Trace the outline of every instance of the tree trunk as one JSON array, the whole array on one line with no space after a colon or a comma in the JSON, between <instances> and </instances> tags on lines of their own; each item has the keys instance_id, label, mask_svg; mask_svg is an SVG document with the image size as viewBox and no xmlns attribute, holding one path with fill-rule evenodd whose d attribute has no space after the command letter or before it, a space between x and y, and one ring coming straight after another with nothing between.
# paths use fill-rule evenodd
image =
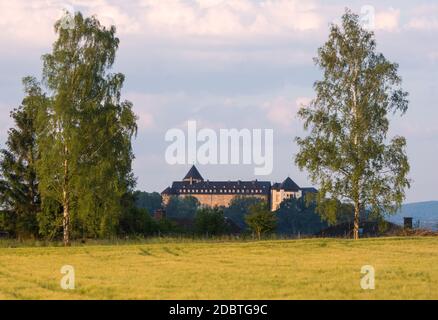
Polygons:
<instances>
[{"instance_id":1,"label":"tree trunk","mask_svg":"<svg viewBox=\"0 0 438 320\"><path fill-rule=\"evenodd\" d=\"M70 212L68 196L64 190L64 201L63 220L63 236L64 246L70 246Z\"/></svg>"},{"instance_id":2,"label":"tree trunk","mask_svg":"<svg viewBox=\"0 0 438 320\"><path fill-rule=\"evenodd\" d=\"M359 227L360 209L359 203L357 200L355 203L354 221L354 231L353 229L354 235L354 239L357 240L359 239Z\"/></svg>"},{"instance_id":3,"label":"tree trunk","mask_svg":"<svg viewBox=\"0 0 438 320\"><path fill-rule=\"evenodd\" d=\"M64 169L63 194L63 238L64 246L70 246L70 197L68 187L69 181L68 158L67 160L68 153L68 149L65 145L64 152L65 150Z\"/></svg>"},{"instance_id":4,"label":"tree trunk","mask_svg":"<svg viewBox=\"0 0 438 320\"><path fill-rule=\"evenodd\" d=\"M360 178L355 176L353 183L354 191L355 194L354 199L355 210L354 213L354 225L353 236L355 240L359 239L359 218L360 210L359 199L360 193L359 188L360 182ZM357 104L357 94L356 89L357 91L356 83L358 75L358 64L354 64L352 77L353 79L351 88L352 98L352 104L354 123L355 127L359 123L360 119L360 116ZM359 144L359 135L357 127L354 130L354 137L353 142L356 152L357 152L357 148ZM359 158L359 154L358 153L355 155ZM360 159L356 160L360 163ZM356 166L356 172L358 163Z\"/></svg>"}]
</instances>

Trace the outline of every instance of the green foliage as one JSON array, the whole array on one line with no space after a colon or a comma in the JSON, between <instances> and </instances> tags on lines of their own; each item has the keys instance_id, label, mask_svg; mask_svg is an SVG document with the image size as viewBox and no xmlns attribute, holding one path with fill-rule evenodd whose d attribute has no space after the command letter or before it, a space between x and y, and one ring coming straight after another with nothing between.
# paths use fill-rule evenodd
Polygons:
<instances>
[{"instance_id":1,"label":"green foliage","mask_svg":"<svg viewBox=\"0 0 438 320\"><path fill-rule=\"evenodd\" d=\"M111 72L119 42L115 34L115 27L105 28L95 17L85 18L78 12L74 17L74 29L63 29L60 20L54 25L58 38L54 43L52 53L43 56L44 65L43 72L44 84L47 90L49 103L38 114L37 125L40 156L37 162L37 171L40 183L39 187L44 205L50 204L44 211L51 210L53 201L63 208L64 242L68 243L70 234L87 237L104 237L116 234L122 208L121 203L122 198L134 185L131 164L133 158L131 139L136 132L136 120L130 101L121 101L121 91L124 80L123 74ZM56 215L55 221L59 220L59 211L50 211Z\"/></svg>"},{"instance_id":2,"label":"green foliage","mask_svg":"<svg viewBox=\"0 0 438 320\"><path fill-rule=\"evenodd\" d=\"M323 221L320 215L315 210L315 203L307 204L301 199L290 198L292 199L287 199L281 203L279 208L276 212L278 220L277 227L277 232L281 234L295 235L299 234L304 235L312 235L327 227L327 223Z\"/></svg>"},{"instance_id":3,"label":"green foliage","mask_svg":"<svg viewBox=\"0 0 438 320\"><path fill-rule=\"evenodd\" d=\"M48 198L42 198L42 209L37 215L39 235L48 240L54 240L60 238L62 235L63 230L62 229L63 225L62 224L63 221L62 216L62 208L58 202L52 199Z\"/></svg>"},{"instance_id":4,"label":"green foliage","mask_svg":"<svg viewBox=\"0 0 438 320\"><path fill-rule=\"evenodd\" d=\"M224 234L227 230L226 223L223 211L216 207L214 208L203 208L199 209L196 213L195 220L195 231L199 234L204 234L208 236L211 235L217 235Z\"/></svg>"},{"instance_id":5,"label":"green foliage","mask_svg":"<svg viewBox=\"0 0 438 320\"><path fill-rule=\"evenodd\" d=\"M270 211L268 206L265 202L261 202L253 205L249 207L249 214L245 216L245 221L249 227L256 235L259 240L263 234L269 233L275 230L276 226L277 220L275 213Z\"/></svg>"},{"instance_id":6,"label":"green foliage","mask_svg":"<svg viewBox=\"0 0 438 320\"><path fill-rule=\"evenodd\" d=\"M306 138L296 138L300 150L296 158L296 164L309 172L312 182L320 186L317 199L319 204L317 210L321 215L327 215L329 220L334 213L334 199L351 202L355 208L355 216L359 217L359 212L368 208L377 215L385 213L394 213L400 206L405 196L405 190L410 185L407 176L409 169L405 138L398 136L387 142L389 123L388 115L398 111L404 114L408 108L407 93L401 89L401 78L397 75L398 65L390 62L381 54L376 52L376 44L373 33L361 28L358 16L348 11L342 16L342 26L332 25L328 41L319 50L315 62L323 71L323 80L315 82L316 99L299 111L299 117L304 120L304 128L311 132ZM333 199L328 203L327 198Z\"/></svg>"},{"instance_id":7,"label":"green foliage","mask_svg":"<svg viewBox=\"0 0 438 320\"><path fill-rule=\"evenodd\" d=\"M323 214L321 215L323 220L327 222L330 225L338 224L346 222L353 222L354 214L354 206L350 203L346 203L339 201L341 200L330 198L325 199L320 199L317 206L316 211ZM366 212L365 210L361 212L362 217Z\"/></svg>"},{"instance_id":8,"label":"green foliage","mask_svg":"<svg viewBox=\"0 0 438 320\"><path fill-rule=\"evenodd\" d=\"M236 225L242 229L246 229L247 227L245 220L245 215L248 215L249 209L253 205L258 204L263 200L253 197L243 197L239 196L235 197L231 200L230 206L223 208L224 216L232 220Z\"/></svg>"},{"instance_id":9,"label":"green foliage","mask_svg":"<svg viewBox=\"0 0 438 320\"><path fill-rule=\"evenodd\" d=\"M182 197L172 196L169 201L166 207L166 214L168 218L189 219L194 219L196 213L199 206L199 201L194 197L189 196L187 197Z\"/></svg>"},{"instance_id":10,"label":"green foliage","mask_svg":"<svg viewBox=\"0 0 438 320\"><path fill-rule=\"evenodd\" d=\"M123 196L121 201L122 207L122 212L120 217L119 226L119 234L125 234L123 235L132 234L150 235L155 232L157 228L154 221L151 216L147 209L137 207L136 204L138 193L136 192L134 193L128 193Z\"/></svg>"},{"instance_id":11,"label":"green foliage","mask_svg":"<svg viewBox=\"0 0 438 320\"><path fill-rule=\"evenodd\" d=\"M37 215L40 210L40 195L38 191L38 183L35 166L38 156L36 141L36 127L35 122L38 111L47 101L40 91L36 82L33 78L25 78L23 81L25 93L25 97L22 102L21 106L11 112L11 117L14 121L15 127L9 130L5 149L0 150L0 230L8 231L10 234L21 238L26 237L36 237L38 233Z\"/></svg>"},{"instance_id":12,"label":"green foliage","mask_svg":"<svg viewBox=\"0 0 438 320\"><path fill-rule=\"evenodd\" d=\"M142 208L147 209L147 211L151 214L153 214L156 210L161 208L162 204L162 198L160 194L156 192L151 193L139 191L135 191L134 194L135 199L135 203L138 208Z\"/></svg>"},{"instance_id":13,"label":"green foliage","mask_svg":"<svg viewBox=\"0 0 438 320\"><path fill-rule=\"evenodd\" d=\"M164 218L157 221L155 221L155 233L160 235L165 234L169 234L176 233L180 231L178 227L176 226L174 222L167 218Z\"/></svg>"}]
</instances>

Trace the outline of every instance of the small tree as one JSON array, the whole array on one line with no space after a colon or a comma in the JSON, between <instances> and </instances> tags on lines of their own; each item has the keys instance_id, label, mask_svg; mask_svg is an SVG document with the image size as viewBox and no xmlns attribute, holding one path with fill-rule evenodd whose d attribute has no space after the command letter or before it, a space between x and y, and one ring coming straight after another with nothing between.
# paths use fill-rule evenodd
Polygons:
<instances>
[{"instance_id":1,"label":"small tree","mask_svg":"<svg viewBox=\"0 0 438 320\"><path fill-rule=\"evenodd\" d=\"M271 232L276 229L276 225L277 219L275 213L270 211L266 202L262 202L257 204L252 205L249 209L249 214L245 216L245 221L249 227L256 235L260 241L262 235Z\"/></svg>"},{"instance_id":2,"label":"small tree","mask_svg":"<svg viewBox=\"0 0 438 320\"><path fill-rule=\"evenodd\" d=\"M376 52L376 44L373 33L365 30L360 26L359 17L347 10L342 19L342 26L332 25L328 41L319 50L315 62L323 71L323 80L315 82L316 98L307 106L299 110L299 117L304 120L304 128L311 131L308 137L296 139L300 149L296 157L296 164L309 172L312 182L320 186L318 196L318 213L325 215L331 215L337 211L336 204L347 200L354 205L354 239L359 238L359 219L361 211L369 208L375 216L387 213L395 213L405 198L405 189L410 186L407 176L409 169L408 159L406 153L406 139L398 135L388 142L387 137L389 126L388 114L400 111L403 115L408 108L407 93L401 89L401 77L397 74L398 65L390 62L381 54Z\"/></svg>"},{"instance_id":3,"label":"small tree","mask_svg":"<svg viewBox=\"0 0 438 320\"><path fill-rule=\"evenodd\" d=\"M248 213L249 209L252 205L260 203L262 200L254 197L250 197L236 196L231 201L228 207L224 207L224 213L225 217L231 219L238 227L242 229L246 229L247 225L245 223L245 215Z\"/></svg>"},{"instance_id":4,"label":"small tree","mask_svg":"<svg viewBox=\"0 0 438 320\"><path fill-rule=\"evenodd\" d=\"M35 164L38 157L38 153L36 141L36 129L35 120L37 116L37 110L43 106L48 101L39 89L38 85L34 78L25 78L23 81L26 95L20 107L11 111L11 117L15 123L15 127L9 130L5 149L0 150L0 228L18 237L37 236L38 232L37 215L40 211L40 195L38 191L38 184Z\"/></svg>"},{"instance_id":5,"label":"small tree","mask_svg":"<svg viewBox=\"0 0 438 320\"><path fill-rule=\"evenodd\" d=\"M195 218L195 228L196 232L200 234L213 235L218 235L223 234L226 230L226 224L223 211L216 207L214 208L202 208L197 211Z\"/></svg>"}]
</instances>

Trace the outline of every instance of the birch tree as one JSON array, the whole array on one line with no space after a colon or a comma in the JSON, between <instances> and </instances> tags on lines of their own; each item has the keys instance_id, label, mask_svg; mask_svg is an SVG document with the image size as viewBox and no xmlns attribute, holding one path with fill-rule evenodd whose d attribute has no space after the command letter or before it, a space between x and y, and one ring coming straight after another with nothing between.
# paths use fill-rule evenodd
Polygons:
<instances>
[{"instance_id":1,"label":"birch tree","mask_svg":"<svg viewBox=\"0 0 438 320\"><path fill-rule=\"evenodd\" d=\"M309 131L309 136L296 138L299 149L295 162L300 168L308 171L312 182L320 186L317 198L318 212L330 220L336 214L336 200L347 201L354 205L354 240L359 238L360 213L368 209L373 214L379 216L396 212L405 197L405 189L411 185L407 176L410 169L406 152L406 139L398 135L389 140L388 133L390 116L399 113L404 114L408 107L407 93L400 88L402 80L398 73L398 65L387 60L383 54L376 52L376 43L374 34L361 27L358 16L349 10L342 16L342 25L331 25L329 39L319 50L315 62L323 72L323 79L314 83L316 96L309 105L301 108L298 114L304 122L304 129Z\"/></svg>"},{"instance_id":2,"label":"birch tree","mask_svg":"<svg viewBox=\"0 0 438 320\"><path fill-rule=\"evenodd\" d=\"M114 26L107 28L101 25L95 17L84 18L80 12L73 15L64 17L55 23L55 30L58 37L53 46L52 52L43 56L43 82L46 87L50 103L38 116L38 143L40 155L37 167L43 206L56 201L62 208L62 227L64 244L69 246L73 227L78 235L95 237L109 235L116 229L121 197L134 183L131 168L132 155L131 138L136 132L136 118L132 111L132 104L127 101L121 101L121 90L124 80L123 74L110 72L114 62L119 43ZM69 18L73 20L65 27L64 21Z\"/></svg>"}]
</instances>

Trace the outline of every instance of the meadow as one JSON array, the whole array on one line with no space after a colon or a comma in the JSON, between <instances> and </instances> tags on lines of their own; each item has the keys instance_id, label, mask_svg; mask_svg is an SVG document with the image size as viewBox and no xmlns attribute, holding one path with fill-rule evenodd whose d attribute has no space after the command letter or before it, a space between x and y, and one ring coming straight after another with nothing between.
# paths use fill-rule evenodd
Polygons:
<instances>
[{"instance_id":1,"label":"meadow","mask_svg":"<svg viewBox=\"0 0 438 320\"><path fill-rule=\"evenodd\" d=\"M11 244L3 242L0 249L0 299L438 299L438 237L402 237L398 238L373 238L356 241L344 239L316 239L249 241L180 241L169 239L159 239L138 243L122 243L107 245L76 244L69 248L49 246L35 247L6 247ZM362 265L372 265L375 269L375 290L363 290L360 285ZM62 265L72 265L75 271L75 290L63 290L59 283L63 276L60 272Z\"/></svg>"}]
</instances>

